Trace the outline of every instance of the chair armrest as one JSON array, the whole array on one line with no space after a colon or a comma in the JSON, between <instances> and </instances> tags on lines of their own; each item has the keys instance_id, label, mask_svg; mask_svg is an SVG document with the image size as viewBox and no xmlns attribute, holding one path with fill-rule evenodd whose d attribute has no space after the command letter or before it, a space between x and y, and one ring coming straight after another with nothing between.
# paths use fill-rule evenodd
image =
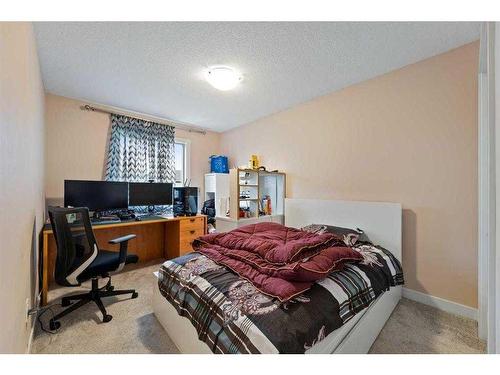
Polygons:
<instances>
[{"instance_id":1,"label":"chair armrest","mask_svg":"<svg viewBox=\"0 0 500 375\"><path fill-rule=\"evenodd\" d=\"M128 241L137 237L136 236L135 234L131 234L129 235L128 235L113 239L108 241L109 244L120 244L120 243Z\"/></svg>"},{"instance_id":2,"label":"chair armrest","mask_svg":"<svg viewBox=\"0 0 500 375\"><path fill-rule=\"evenodd\" d=\"M118 244L120 245L119 254L119 265L115 272L119 272L124 266L126 262L128 246L128 241L137 237L134 233L129 235L123 236L109 241L110 244Z\"/></svg>"}]
</instances>

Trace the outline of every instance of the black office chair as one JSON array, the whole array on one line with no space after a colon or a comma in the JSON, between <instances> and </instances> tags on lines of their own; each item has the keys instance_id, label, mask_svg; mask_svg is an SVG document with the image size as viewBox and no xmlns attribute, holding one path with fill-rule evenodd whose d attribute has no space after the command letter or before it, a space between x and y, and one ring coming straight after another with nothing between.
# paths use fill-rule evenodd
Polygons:
<instances>
[{"instance_id":1,"label":"black office chair","mask_svg":"<svg viewBox=\"0 0 500 375\"><path fill-rule=\"evenodd\" d=\"M81 294L66 296L62 298L61 305L68 308L53 317L50 321L50 330L57 330L60 326L59 319L93 300L103 314L103 322L108 322L113 318L106 311L101 298L125 294L131 294L131 298L137 298L138 294L135 290L115 290L111 283L110 272L119 272L126 264L138 262L138 256L133 254L127 254L128 241L136 237L132 234L111 240L109 244L120 244L120 252L100 250L95 239L89 216L88 208L72 208L50 207L48 211L57 247L57 253L55 269L55 281L61 286L80 286L83 281L92 279L92 288L90 292ZM98 278L110 278L103 288L98 287ZM72 223L68 222L69 217L73 217Z\"/></svg>"}]
</instances>

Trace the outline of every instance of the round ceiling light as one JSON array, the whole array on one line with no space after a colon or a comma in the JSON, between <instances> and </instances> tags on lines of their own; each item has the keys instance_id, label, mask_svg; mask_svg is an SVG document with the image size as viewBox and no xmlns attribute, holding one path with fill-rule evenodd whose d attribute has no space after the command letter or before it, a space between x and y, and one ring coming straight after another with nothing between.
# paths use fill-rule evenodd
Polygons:
<instances>
[{"instance_id":1,"label":"round ceiling light","mask_svg":"<svg viewBox=\"0 0 500 375\"><path fill-rule=\"evenodd\" d=\"M241 74L234 69L226 66L215 66L217 67L212 67L206 70L205 75L206 80L215 88L222 91L227 91L232 89L236 87L240 83L243 78Z\"/></svg>"}]
</instances>

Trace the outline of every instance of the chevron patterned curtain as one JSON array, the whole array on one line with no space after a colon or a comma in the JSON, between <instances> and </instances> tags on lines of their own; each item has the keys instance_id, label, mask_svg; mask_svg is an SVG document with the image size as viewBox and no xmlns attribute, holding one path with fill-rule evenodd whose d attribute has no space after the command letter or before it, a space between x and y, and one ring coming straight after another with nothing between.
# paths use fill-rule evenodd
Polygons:
<instances>
[{"instance_id":1,"label":"chevron patterned curtain","mask_svg":"<svg viewBox=\"0 0 500 375\"><path fill-rule=\"evenodd\" d=\"M111 134L109 142L105 179L111 181L146 182L150 180L157 182L175 182L175 155L174 150L175 128L171 126L165 125L121 115L111 114Z\"/></svg>"}]
</instances>

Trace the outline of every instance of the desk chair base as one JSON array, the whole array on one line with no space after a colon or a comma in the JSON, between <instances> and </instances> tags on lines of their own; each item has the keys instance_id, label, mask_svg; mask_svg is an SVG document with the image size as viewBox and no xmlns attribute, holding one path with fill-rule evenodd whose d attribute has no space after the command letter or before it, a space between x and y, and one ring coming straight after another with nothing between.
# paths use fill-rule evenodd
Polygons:
<instances>
[{"instance_id":1,"label":"desk chair base","mask_svg":"<svg viewBox=\"0 0 500 375\"><path fill-rule=\"evenodd\" d=\"M96 304L103 315L103 322L105 323L112 320L112 316L108 314L102 301L102 298L114 296L118 295L131 294L131 298L133 299L138 297L138 293L133 289L127 290L114 290L114 288L111 284L111 277L105 286L101 288L98 287L98 278L92 278L92 289L90 292L63 297L61 303L62 307L69 307L53 317L49 323L50 330L55 330L59 329L61 325L59 319L81 307L92 301ZM72 301L78 301L73 303Z\"/></svg>"}]
</instances>

